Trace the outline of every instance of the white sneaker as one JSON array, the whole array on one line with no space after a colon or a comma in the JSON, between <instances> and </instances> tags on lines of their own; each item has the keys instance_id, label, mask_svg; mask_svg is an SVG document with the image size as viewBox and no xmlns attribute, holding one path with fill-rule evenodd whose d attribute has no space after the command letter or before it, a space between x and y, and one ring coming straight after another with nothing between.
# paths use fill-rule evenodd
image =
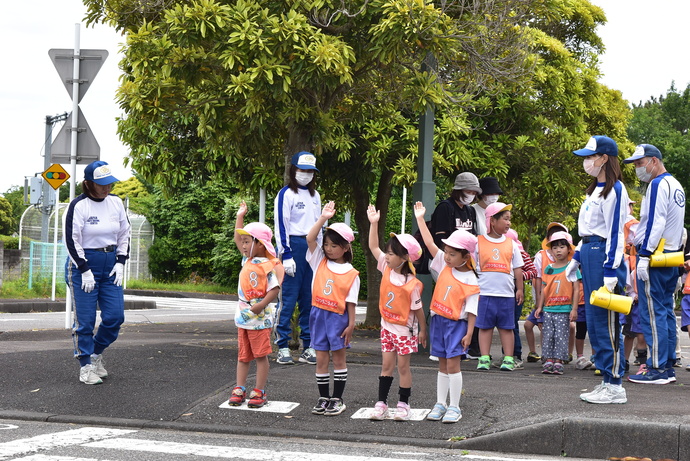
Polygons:
<instances>
[{"instance_id":1,"label":"white sneaker","mask_svg":"<svg viewBox=\"0 0 690 461\"><path fill-rule=\"evenodd\" d=\"M92 354L91 357L91 362L94 366L96 375L101 378L106 378L108 375L108 373L104 366L104 362L102 354Z\"/></svg>"},{"instance_id":2,"label":"white sneaker","mask_svg":"<svg viewBox=\"0 0 690 461\"><path fill-rule=\"evenodd\" d=\"M292 358L291 353L289 348L280 348L278 352L278 356L276 360L277 363L283 365L290 365L294 364L294 362Z\"/></svg>"},{"instance_id":3,"label":"white sneaker","mask_svg":"<svg viewBox=\"0 0 690 461\"><path fill-rule=\"evenodd\" d=\"M595 395L591 396L586 400L588 403L599 404L623 404L627 402L626 390L620 385L615 385L609 384L604 387L602 391Z\"/></svg>"},{"instance_id":4,"label":"white sneaker","mask_svg":"<svg viewBox=\"0 0 690 461\"><path fill-rule=\"evenodd\" d=\"M411 410L409 404L402 402L398 402L394 418L395 421L408 421L411 416Z\"/></svg>"},{"instance_id":5,"label":"white sneaker","mask_svg":"<svg viewBox=\"0 0 690 461\"><path fill-rule=\"evenodd\" d=\"M315 351L313 348L309 347L310 348L305 349L301 355L299 357L299 362L311 364L315 365L317 360Z\"/></svg>"},{"instance_id":6,"label":"white sneaker","mask_svg":"<svg viewBox=\"0 0 690 461\"><path fill-rule=\"evenodd\" d=\"M387 404L382 401L378 401L375 405L374 410L370 415L370 420L376 420L380 421L386 418L388 412L388 408Z\"/></svg>"},{"instance_id":7,"label":"white sneaker","mask_svg":"<svg viewBox=\"0 0 690 461\"><path fill-rule=\"evenodd\" d=\"M580 396L581 400L586 401L590 397L601 392L606 385L603 381L601 383L594 388L591 392L587 393L580 394Z\"/></svg>"},{"instance_id":8,"label":"white sneaker","mask_svg":"<svg viewBox=\"0 0 690 461\"><path fill-rule=\"evenodd\" d=\"M577 360L575 364L576 368L580 370L584 370L588 369L592 367L592 362L585 357L581 355Z\"/></svg>"},{"instance_id":9,"label":"white sneaker","mask_svg":"<svg viewBox=\"0 0 690 461\"><path fill-rule=\"evenodd\" d=\"M96 368L93 364L89 364L81 367L79 376L79 380L83 383L92 385L96 384L100 384L103 382L100 377L96 373Z\"/></svg>"}]
</instances>

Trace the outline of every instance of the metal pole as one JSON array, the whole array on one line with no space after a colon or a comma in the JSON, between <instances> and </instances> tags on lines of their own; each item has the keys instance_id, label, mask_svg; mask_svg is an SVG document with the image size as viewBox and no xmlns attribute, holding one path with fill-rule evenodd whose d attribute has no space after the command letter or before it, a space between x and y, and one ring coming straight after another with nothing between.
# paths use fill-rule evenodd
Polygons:
<instances>
[{"instance_id":1,"label":"metal pole","mask_svg":"<svg viewBox=\"0 0 690 461\"><path fill-rule=\"evenodd\" d=\"M59 214L58 189L54 189L55 199L55 205L54 209L55 217L54 231L53 246L53 254L52 283L51 300L55 302L56 296L57 263L58 247Z\"/></svg>"},{"instance_id":2,"label":"metal pole","mask_svg":"<svg viewBox=\"0 0 690 461\"><path fill-rule=\"evenodd\" d=\"M75 41L73 61L73 76L72 99L73 104L72 111L71 143L70 162L70 190L69 201L71 202L75 196L75 191L77 155L77 143L79 116L79 85L80 63L80 23L75 23Z\"/></svg>"},{"instance_id":3,"label":"metal pole","mask_svg":"<svg viewBox=\"0 0 690 461\"><path fill-rule=\"evenodd\" d=\"M402 206L401 221L401 230L400 234L405 233L406 213L407 190L407 189L408 188L404 187L403 188Z\"/></svg>"},{"instance_id":4,"label":"metal pole","mask_svg":"<svg viewBox=\"0 0 690 461\"><path fill-rule=\"evenodd\" d=\"M260 203L259 218L259 222L264 223L265 223L266 209L266 189L264 188L260 188Z\"/></svg>"},{"instance_id":5,"label":"metal pole","mask_svg":"<svg viewBox=\"0 0 690 461\"><path fill-rule=\"evenodd\" d=\"M41 242L49 242L49 208L47 203L51 187L47 181L43 180L42 184L41 207L42 215L41 238ZM52 116L46 116L46 120L44 152L44 171L50 168L52 139L52 131L54 120Z\"/></svg>"}]
</instances>

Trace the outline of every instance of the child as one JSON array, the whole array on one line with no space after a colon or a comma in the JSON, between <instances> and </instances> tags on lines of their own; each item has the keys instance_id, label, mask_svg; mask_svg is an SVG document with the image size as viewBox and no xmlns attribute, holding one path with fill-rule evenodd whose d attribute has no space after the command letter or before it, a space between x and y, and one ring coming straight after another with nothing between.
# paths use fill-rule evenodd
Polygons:
<instances>
[{"instance_id":1,"label":"child","mask_svg":"<svg viewBox=\"0 0 690 461\"><path fill-rule=\"evenodd\" d=\"M686 259L684 263L685 277L684 285L682 291L683 296L681 300L681 330L690 334L689 326L690 324L690 276L688 276L688 271L690 271L690 259ZM688 364L685 369L690 372L690 364ZM690 254L686 254L684 258L688 258Z\"/></svg>"},{"instance_id":2,"label":"child","mask_svg":"<svg viewBox=\"0 0 690 461\"><path fill-rule=\"evenodd\" d=\"M476 251L477 238L465 230L457 230L441 242L445 245L443 252L437 247L430 232L425 224L424 217L426 210L420 201L414 205L415 216L424 241L433 259L430 264L430 271L436 282L432 299L429 331L431 354L439 358L439 371L437 379L437 402L426 419L436 421L440 420L444 423L454 423L460 420L462 416L459 405L463 384L461 369L461 355L465 354L471 342L476 317L479 289L476 275L473 270L472 254ZM446 405L447 397L450 392L450 405Z\"/></svg>"},{"instance_id":3,"label":"child","mask_svg":"<svg viewBox=\"0 0 690 461\"><path fill-rule=\"evenodd\" d=\"M479 263L479 278L480 294L476 326L479 330L479 338L481 353L476 370L490 370L490 351L494 326L498 328L504 356L499 370L512 371L516 368L513 355L514 349L515 303L522 304L524 299L522 267L524 263L517 244L505 235L510 228L511 210L513 206L498 202L488 206L485 212L488 235L478 237L477 259Z\"/></svg>"},{"instance_id":4,"label":"child","mask_svg":"<svg viewBox=\"0 0 690 461\"><path fill-rule=\"evenodd\" d=\"M276 257L276 252L271 242L272 233L269 227L262 223L254 222L244 226L244 217L247 211L247 205L243 200L237 213L234 240L243 257L238 290L239 305L235 317L235 323L238 329L238 354L236 386L233 390L228 403L232 406L239 406L246 400L246 383L251 361L256 361L256 386L250 394L247 407L258 408L268 403L265 391L269 368L268 356L272 351L270 340L274 319L274 307L271 303L276 300L284 274L283 266Z\"/></svg>"},{"instance_id":5,"label":"child","mask_svg":"<svg viewBox=\"0 0 690 461\"><path fill-rule=\"evenodd\" d=\"M409 398L411 394L412 379L410 369L410 354L418 351L418 344L426 345L427 336L425 319L421 301L422 283L416 278L412 263L423 254L419 243L409 234L391 234L391 239L387 242L385 254L379 247L378 228L380 213L373 205L369 205L367 212L370 223L369 240L369 248L378 262L377 268L383 273L381 281L379 307L381 314L381 331L382 371L379 380L379 397L371 416L371 420L384 420L388 411L387 400L393 379L393 373L396 367L396 359L400 383L399 392L399 401L393 418L398 421L410 420Z\"/></svg>"},{"instance_id":6,"label":"child","mask_svg":"<svg viewBox=\"0 0 690 461\"><path fill-rule=\"evenodd\" d=\"M322 213L305 238L308 244L307 259L314 273L312 288L312 307L309 320L311 336L311 346L316 350L316 380L320 396L316 405L312 410L312 414L331 416L341 414L346 408L342 398L347 379L346 350L349 346L355 325L355 308L358 298L360 284L359 273L351 264L353 258L351 244L354 239L354 234L351 228L343 223L335 223L326 228L323 238L323 246L319 249L317 239L323 226L335 213L334 202L330 201L324 207ZM329 363L332 359L333 365L333 394L330 393L330 382Z\"/></svg>"},{"instance_id":7,"label":"child","mask_svg":"<svg viewBox=\"0 0 690 461\"><path fill-rule=\"evenodd\" d=\"M565 269L568 264L572 252L574 248L570 234L566 232L555 232L550 238L548 244L555 261L548 265L544 271L542 295L534 315L538 318L544 316L542 331L542 354L545 359L542 373L562 375L564 368L564 362L568 360L570 323L576 320L579 298L579 284L575 282L568 282L565 277Z\"/></svg>"},{"instance_id":8,"label":"child","mask_svg":"<svg viewBox=\"0 0 690 461\"><path fill-rule=\"evenodd\" d=\"M523 259L523 265L522 270L523 278L523 282L530 282L539 275L530 255L525 251L517 232L512 228L507 231L506 236L512 239L517 244ZM521 317L524 306L524 302L519 304L516 301L515 310L514 345L514 357L515 365L514 369L523 369L522 350L522 345L519 328L519 321ZM496 368L500 367L501 363L495 363Z\"/></svg>"}]
</instances>

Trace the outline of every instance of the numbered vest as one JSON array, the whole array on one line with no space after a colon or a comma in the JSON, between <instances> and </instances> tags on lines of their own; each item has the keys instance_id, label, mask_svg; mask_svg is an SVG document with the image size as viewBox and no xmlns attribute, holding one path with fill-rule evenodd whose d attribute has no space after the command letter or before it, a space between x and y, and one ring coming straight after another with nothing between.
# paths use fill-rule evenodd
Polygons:
<instances>
[{"instance_id":1,"label":"numbered vest","mask_svg":"<svg viewBox=\"0 0 690 461\"><path fill-rule=\"evenodd\" d=\"M390 275L391 269L387 266L383 273L380 289L379 307L382 318L391 323L399 325L407 325L410 312L412 294L415 288L419 286L420 294L423 288L423 284L415 277L410 277L408 281L402 286L396 286L390 282Z\"/></svg>"},{"instance_id":2,"label":"numbered vest","mask_svg":"<svg viewBox=\"0 0 690 461\"><path fill-rule=\"evenodd\" d=\"M265 297L268 283L268 274L274 269L276 265L280 263L278 259L275 258L270 260L259 263L254 263L249 260L246 261L241 270L239 278L239 283L245 298L248 301Z\"/></svg>"},{"instance_id":3,"label":"numbered vest","mask_svg":"<svg viewBox=\"0 0 690 461\"><path fill-rule=\"evenodd\" d=\"M478 294L480 291L479 286L466 284L457 280L452 274L452 268L446 266L441 272L437 280L430 307L432 311L444 317L454 320L459 320L466 300L471 295Z\"/></svg>"},{"instance_id":4,"label":"numbered vest","mask_svg":"<svg viewBox=\"0 0 690 461\"><path fill-rule=\"evenodd\" d=\"M550 264L551 259L550 259L547 251L543 249L537 253L541 253L541 271L540 278L544 278L545 271L546 267Z\"/></svg>"},{"instance_id":5,"label":"numbered vest","mask_svg":"<svg viewBox=\"0 0 690 461\"><path fill-rule=\"evenodd\" d=\"M359 274L358 270L353 269L343 274L335 273L328 268L327 259L323 258L315 273L312 290L312 305L321 309L342 314L346 311L346 298L356 278Z\"/></svg>"},{"instance_id":6,"label":"numbered vest","mask_svg":"<svg viewBox=\"0 0 690 461\"><path fill-rule=\"evenodd\" d=\"M683 289L683 294L690 294L690 276L689 274L686 278L685 283Z\"/></svg>"},{"instance_id":7,"label":"numbered vest","mask_svg":"<svg viewBox=\"0 0 690 461\"><path fill-rule=\"evenodd\" d=\"M501 272L510 274L511 270L513 253L513 241L507 237L502 243L495 243L490 241L484 236L480 235L478 238L479 267L481 272Z\"/></svg>"},{"instance_id":8,"label":"numbered vest","mask_svg":"<svg viewBox=\"0 0 690 461\"><path fill-rule=\"evenodd\" d=\"M545 285L543 290L544 302L544 306L553 306L572 305L573 299L573 286L572 282L567 281L564 270L554 274L544 273L544 281Z\"/></svg>"}]
</instances>

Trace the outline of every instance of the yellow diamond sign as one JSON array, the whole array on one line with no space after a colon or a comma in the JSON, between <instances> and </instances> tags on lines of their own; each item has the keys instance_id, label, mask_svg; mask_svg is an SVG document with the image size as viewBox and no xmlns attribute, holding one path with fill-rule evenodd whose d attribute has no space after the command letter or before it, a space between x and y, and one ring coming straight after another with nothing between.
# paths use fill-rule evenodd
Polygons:
<instances>
[{"instance_id":1,"label":"yellow diamond sign","mask_svg":"<svg viewBox=\"0 0 690 461\"><path fill-rule=\"evenodd\" d=\"M52 188L56 190L66 181L71 177L60 164L53 164L42 173L42 177L47 181Z\"/></svg>"}]
</instances>

